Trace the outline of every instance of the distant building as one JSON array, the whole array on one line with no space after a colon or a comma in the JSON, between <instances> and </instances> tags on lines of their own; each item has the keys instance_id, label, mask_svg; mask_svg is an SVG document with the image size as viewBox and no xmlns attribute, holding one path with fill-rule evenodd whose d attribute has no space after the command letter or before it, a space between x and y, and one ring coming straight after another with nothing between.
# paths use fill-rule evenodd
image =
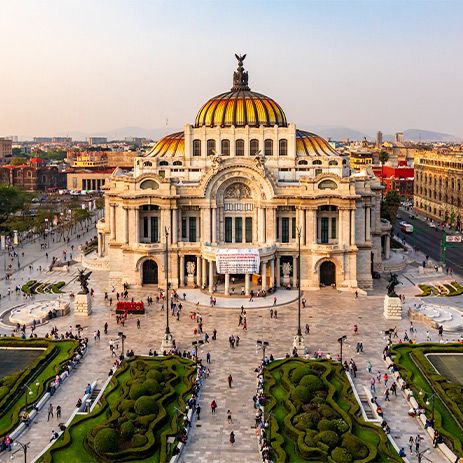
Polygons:
<instances>
[{"instance_id":1,"label":"distant building","mask_svg":"<svg viewBox=\"0 0 463 463\"><path fill-rule=\"evenodd\" d=\"M83 168L103 168L108 166L108 161L107 152L101 151L87 151L76 153L76 157L72 163L72 167Z\"/></svg>"},{"instance_id":2,"label":"distant building","mask_svg":"<svg viewBox=\"0 0 463 463\"><path fill-rule=\"evenodd\" d=\"M34 143L51 143L53 139L51 138L53 137L34 137L33 140Z\"/></svg>"},{"instance_id":3,"label":"distant building","mask_svg":"<svg viewBox=\"0 0 463 463\"><path fill-rule=\"evenodd\" d=\"M421 213L431 218L442 222L446 222L461 229L463 216L463 153L448 154L444 154L428 151L422 151L415 154L415 168L414 207Z\"/></svg>"},{"instance_id":4,"label":"distant building","mask_svg":"<svg viewBox=\"0 0 463 463\"><path fill-rule=\"evenodd\" d=\"M139 153L135 151L81 151L83 152L69 150L67 154L66 162L72 167L81 168L100 168L113 167L132 168L134 160Z\"/></svg>"},{"instance_id":5,"label":"distant building","mask_svg":"<svg viewBox=\"0 0 463 463\"><path fill-rule=\"evenodd\" d=\"M376 135L376 146L379 150L382 146L383 142L383 133L380 131L378 131Z\"/></svg>"},{"instance_id":6,"label":"distant building","mask_svg":"<svg viewBox=\"0 0 463 463\"><path fill-rule=\"evenodd\" d=\"M115 168L108 168L106 169L71 169L67 171L67 189L72 190L94 191L101 190L104 185L108 182Z\"/></svg>"},{"instance_id":7,"label":"distant building","mask_svg":"<svg viewBox=\"0 0 463 463\"><path fill-rule=\"evenodd\" d=\"M88 137L87 140L88 144L91 145L95 145L106 144L107 142L107 138L105 137Z\"/></svg>"},{"instance_id":8,"label":"distant building","mask_svg":"<svg viewBox=\"0 0 463 463\"><path fill-rule=\"evenodd\" d=\"M72 138L70 137L53 137L52 140L53 143L72 143Z\"/></svg>"},{"instance_id":9,"label":"distant building","mask_svg":"<svg viewBox=\"0 0 463 463\"><path fill-rule=\"evenodd\" d=\"M373 171L380 180L386 191L394 190L398 192L400 196L413 197L414 189L414 168L403 162L399 162L399 165L393 166L389 165L385 165L382 167L378 165L373 166Z\"/></svg>"},{"instance_id":10,"label":"distant building","mask_svg":"<svg viewBox=\"0 0 463 463\"><path fill-rule=\"evenodd\" d=\"M351 152L349 160L350 160L350 166L351 170L355 170L359 171L365 167L373 164L373 153L369 151L359 151L355 152Z\"/></svg>"},{"instance_id":11,"label":"distant building","mask_svg":"<svg viewBox=\"0 0 463 463\"><path fill-rule=\"evenodd\" d=\"M127 143L130 143L139 146L145 143L149 142L150 141L146 138L140 137L125 137L125 140L123 140Z\"/></svg>"},{"instance_id":12,"label":"distant building","mask_svg":"<svg viewBox=\"0 0 463 463\"><path fill-rule=\"evenodd\" d=\"M4 164L8 164L11 162L12 156L12 140L7 138L0 138L0 165Z\"/></svg>"},{"instance_id":13,"label":"distant building","mask_svg":"<svg viewBox=\"0 0 463 463\"><path fill-rule=\"evenodd\" d=\"M402 132L397 132L395 135L395 142L399 143L403 143L404 141L404 133Z\"/></svg>"}]
</instances>

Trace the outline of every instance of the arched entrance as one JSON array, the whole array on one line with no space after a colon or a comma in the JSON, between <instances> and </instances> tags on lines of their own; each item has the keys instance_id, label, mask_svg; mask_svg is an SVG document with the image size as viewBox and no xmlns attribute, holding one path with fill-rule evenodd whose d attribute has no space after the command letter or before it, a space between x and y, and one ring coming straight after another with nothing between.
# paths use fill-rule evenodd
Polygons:
<instances>
[{"instance_id":1,"label":"arched entrance","mask_svg":"<svg viewBox=\"0 0 463 463\"><path fill-rule=\"evenodd\" d=\"M158 268L157 263L153 260L147 260L143 262L142 273L142 283L143 285L148 284L158 284Z\"/></svg>"},{"instance_id":2,"label":"arched entrance","mask_svg":"<svg viewBox=\"0 0 463 463\"><path fill-rule=\"evenodd\" d=\"M334 284L336 284L336 268L335 264L331 261L324 261L320 266L320 285L325 286L330 286Z\"/></svg>"}]
</instances>

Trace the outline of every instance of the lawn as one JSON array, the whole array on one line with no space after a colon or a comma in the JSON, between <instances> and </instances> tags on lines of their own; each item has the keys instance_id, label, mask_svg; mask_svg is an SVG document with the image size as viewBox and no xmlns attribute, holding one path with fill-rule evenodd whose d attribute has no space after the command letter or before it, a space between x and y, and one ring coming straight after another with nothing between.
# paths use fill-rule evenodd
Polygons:
<instances>
[{"instance_id":1,"label":"lawn","mask_svg":"<svg viewBox=\"0 0 463 463\"><path fill-rule=\"evenodd\" d=\"M339 364L328 360L283 359L272 363L264 369L264 395L269 398L265 408L265 416L270 418L266 431L267 439L271 439L274 462L304 462L308 461L346 463L357 461L368 462L396 462L401 461L382 430L378 427L362 420L359 406L352 392L346 375Z\"/></svg>"},{"instance_id":2,"label":"lawn","mask_svg":"<svg viewBox=\"0 0 463 463\"><path fill-rule=\"evenodd\" d=\"M0 347L27 348L41 348L45 349L26 368L10 375L0 378L0 436L7 434L13 430L20 422L20 414L26 405L26 392L28 409L41 398L46 390L49 381L53 379L57 374L62 372L64 366L74 355L75 351L79 345L78 341L72 340L54 341L43 339L23 340L16 338L0 338ZM22 388L26 384L30 389Z\"/></svg>"},{"instance_id":3,"label":"lawn","mask_svg":"<svg viewBox=\"0 0 463 463\"><path fill-rule=\"evenodd\" d=\"M391 353L393 359L399 369L401 375L411 388L421 408L428 409L427 416L431 418L433 401L434 407L435 427L443 437L447 445L458 454L463 454L463 394L461 385L447 377L437 373L425 354L463 353L463 346L458 344L447 345L426 343L419 345L402 344L393 346ZM438 394L435 398L431 399L432 394Z\"/></svg>"},{"instance_id":4,"label":"lawn","mask_svg":"<svg viewBox=\"0 0 463 463\"><path fill-rule=\"evenodd\" d=\"M41 462L54 462L79 463L83 461L93 463L104 461L166 462L171 458L174 445L168 448L167 438L178 434L183 417L177 410L184 411L195 377L195 366L191 361L177 357L134 357L125 362L122 367L113 377L100 402L90 414L78 415L51 449L41 458Z\"/></svg>"}]
</instances>

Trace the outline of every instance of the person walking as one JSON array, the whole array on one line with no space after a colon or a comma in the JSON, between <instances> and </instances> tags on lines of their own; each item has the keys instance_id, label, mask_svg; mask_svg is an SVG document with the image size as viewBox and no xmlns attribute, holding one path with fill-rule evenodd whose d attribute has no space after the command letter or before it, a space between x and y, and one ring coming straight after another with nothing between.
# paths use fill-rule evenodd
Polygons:
<instances>
[{"instance_id":1,"label":"person walking","mask_svg":"<svg viewBox=\"0 0 463 463\"><path fill-rule=\"evenodd\" d=\"M214 414L216 413L217 405L216 401L214 400L212 400L210 407L211 405L211 413Z\"/></svg>"},{"instance_id":2,"label":"person walking","mask_svg":"<svg viewBox=\"0 0 463 463\"><path fill-rule=\"evenodd\" d=\"M137 319L137 329L140 329L141 328L141 324L140 319Z\"/></svg>"},{"instance_id":3,"label":"person walking","mask_svg":"<svg viewBox=\"0 0 463 463\"><path fill-rule=\"evenodd\" d=\"M230 443L232 446L235 442L235 435L233 431L231 431L230 434L230 439L229 437Z\"/></svg>"},{"instance_id":4,"label":"person walking","mask_svg":"<svg viewBox=\"0 0 463 463\"><path fill-rule=\"evenodd\" d=\"M232 386L233 379L231 374L229 374L228 379L228 383L230 389Z\"/></svg>"},{"instance_id":5,"label":"person walking","mask_svg":"<svg viewBox=\"0 0 463 463\"><path fill-rule=\"evenodd\" d=\"M232 424L233 423L232 418L232 414L230 410L227 410L227 420L229 424Z\"/></svg>"},{"instance_id":6,"label":"person walking","mask_svg":"<svg viewBox=\"0 0 463 463\"><path fill-rule=\"evenodd\" d=\"M196 416L198 421L200 420L200 416L201 408L199 404L196 407Z\"/></svg>"},{"instance_id":7,"label":"person walking","mask_svg":"<svg viewBox=\"0 0 463 463\"><path fill-rule=\"evenodd\" d=\"M47 420L48 422L51 416L52 419L54 415L53 411L54 411L52 403L50 403L48 409L48 415Z\"/></svg>"},{"instance_id":8,"label":"person walking","mask_svg":"<svg viewBox=\"0 0 463 463\"><path fill-rule=\"evenodd\" d=\"M413 436L410 436L409 441L409 448L411 455L413 452L414 440Z\"/></svg>"},{"instance_id":9,"label":"person walking","mask_svg":"<svg viewBox=\"0 0 463 463\"><path fill-rule=\"evenodd\" d=\"M367 365L367 369L368 373L371 373L372 371L372 366L371 361L368 361Z\"/></svg>"},{"instance_id":10,"label":"person walking","mask_svg":"<svg viewBox=\"0 0 463 463\"><path fill-rule=\"evenodd\" d=\"M207 352L206 357L206 361L209 365L211 362L211 356L210 352Z\"/></svg>"},{"instance_id":11,"label":"person walking","mask_svg":"<svg viewBox=\"0 0 463 463\"><path fill-rule=\"evenodd\" d=\"M56 408L56 416L58 420L61 418L61 407L59 404Z\"/></svg>"}]
</instances>

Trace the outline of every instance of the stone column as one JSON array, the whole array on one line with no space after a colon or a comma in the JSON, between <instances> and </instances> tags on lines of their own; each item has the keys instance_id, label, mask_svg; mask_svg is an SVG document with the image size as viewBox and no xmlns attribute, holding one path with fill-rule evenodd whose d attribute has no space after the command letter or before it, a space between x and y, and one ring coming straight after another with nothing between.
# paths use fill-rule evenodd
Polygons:
<instances>
[{"instance_id":1,"label":"stone column","mask_svg":"<svg viewBox=\"0 0 463 463\"><path fill-rule=\"evenodd\" d=\"M178 241L178 210L174 207L172 210L171 208L172 220L171 243L175 245Z\"/></svg>"},{"instance_id":2,"label":"stone column","mask_svg":"<svg viewBox=\"0 0 463 463\"><path fill-rule=\"evenodd\" d=\"M265 210L262 206L258 210L258 221L257 225L258 229L258 242L261 243L265 243Z\"/></svg>"},{"instance_id":3,"label":"stone column","mask_svg":"<svg viewBox=\"0 0 463 463\"><path fill-rule=\"evenodd\" d=\"M225 275L225 284L224 295L227 296L229 295L229 289L230 279L230 275L231 274L227 273Z\"/></svg>"},{"instance_id":4,"label":"stone column","mask_svg":"<svg viewBox=\"0 0 463 463\"><path fill-rule=\"evenodd\" d=\"M124 212L124 244L130 243L129 242L129 210L128 206L123 208Z\"/></svg>"},{"instance_id":5,"label":"stone column","mask_svg":"<svg viewBox=\"0 0 463 463\"><path fill-rule=\"evenodd\" d=\"M371 207L367 206L365 208L365 241L371 241L371 217L370 208Z\"/></svg>"},{"instance_id":6,"label":"stone column","mask_svg":"<svg viewBox=\"0 0 463 463\"><path fill-rule=\"evenodd\" d=\"M276 261L276 285L278 289L281 285L280 268L280 258L281 257L277 256Z\"/></svg>"},{"instance_id":7,"label":"stone column","mask_svg":"<svg viewBox=\"0 0 463 463\"><path fill-rule=\"evenodd\" d=\"M209 207L201 209L201 221L202 225L201 226L202 232L201 241L204 242L210 243L211 241L210 218L210 208Z\"/></svg>"},{"instance_id":8,"label":"stone column","mask_svg":"<svg viewBox=\"0 0 463 463\"><path fill-rule=\"evenodd\" d=\"M275 261L273 257L270 261L270 287L272 287L272 289L275 285Z\"/></svg>"},{"instance_id":9,"label":"stone column","mask_svg":"<svg viewBox=\"0 0 463 463\"><path fill-rule=\"evenodd\" d=\"M251 277L250 279L250 274L246 273L248 274L245 274L245 295L248 296L250 295L250 283Z\"/></svg>"},{"instance_id":10,"label":"stone column","mask_svg":"<svg viewBox=\"0 0 463 463\"><path fill-rule=\"evenodd\" d=\"M261 276L262 280L262 290L267 290L267 262L262 262Z\"/></svg>"},{"instance_id":11,"label":"stone column","mask_svg":"<svg viewBox=\"0 0 463 463\"><path fill-rule=\"evenodd\" d=\"M344 233L344 210L342 209L338 209L338 246L343 249Z\"/></svg>"},{"instance_id":12,"label":"stone column","mask_svg":"<svg viewBox=\"0 0 463 463\"><path fill-rule=\"evenodd\" d=\"M160 236L160 242L165 244L166 240L165 231L165 227L168 227L169 232L170 236L172 234L172 230L170 230L170 211L171 210L162 208L160 212L160 217L161 217L159 230Z\"/></svg>"},{"instance_id":13,"label":"stone column","mask_svg":"<svg viewBox=\"0 0 463 463\"><path fill-rule=\"evenodd\" d=\"M306 245L310 247L311 246L315 243L314 228L314 223L313 225L314 220L315 210L313 209L307 209L306 212Z\"/></svg>"},{"instance_id":14,"label":"stone column","mask_svg":"<svg viewBox=\"0 0 463 463\"><path fill-rule=\"evenodd\" d=\"M293 288L297 288L298 278L298 257L294 257L293 260L293 277L292 286Z\"/></svg>"},{"instance_id":15,"label":"stone column","mask_svg":"<svg viewBox=\"0 0 463 463\"><path fill-rule=\"evenodd\" d=\"M135 228L134 237L134 243L137 244L139 243L139 223L140 219L139 214L139 210L137 206L134 210L134 226L135 224L134 230Z\"/></svg>"},{"instance_id":16,"label":"stone column","mask_svg":"<svg viewBox=\"0 0 463 463\"><path fill-rule=\"evenodd\" d=\"M184 257L182 254L180 257L180 281L179 286L184 286L185 282L185 262Z\"/></svg>"},{"instance_id":17,"label":"stone column","mask_svg":"<svg viewBox=\"0 0 463 463\"><path fill-rule=\"evenodd\" d=\"M211 261L209 261L209 292L211 293L213 292L214 282L214 271L213 267L214 263L211 259Z\"/></svg>"},{"instance_id":18,"label":"stone column","mask_svg":"<svg viewBox=\"0 0 463 463\"><path fill-rule=\"evenodd\" d=\"M355 209L351 209L350 212L350 245L353 246L356 244L355 235Z\"/></svg>"},{"instance_id":19,"label":"stone column","mask_svg":"<svg viewBox=\"0 0 463 463\"><path fill-rule=\"evenodd\" d=\"M196 271L196 283L200 289L202 286L202 260L201 256L198 256L196 260L197 260Z\"/></svg>"},{"instance_id":20,"label":"stone column","mask_svg":"<svg viewBox=\"0 0 463 463\"><path fill-rule=\"evenodd\" d=\"M388 234L386 235L385 244L385 259L389 259L390 257L390 235Z\"/></svg>"},{"instance_id":21,"label":"stone column","mask_svg":"<svg viewBox=\"0 0 463 463\"><path fill-rule=\"evenodd\" d=\"M306 243L306 227L305 210L301 208L300 210L299 208L299 221L298 226L300 227L301 231L301 246L304 246Z\"/></svg>"},{"instance_id":22,"label":"stone column","mask_svg":"<svg viewBox=\"0 0 463 463\"><path fill-rule=\"evenodd\" d=\"M207 283L207 261L205 258L201 258L202 262L202 285L206 285Z\"/></svg>"},{"instance_id":23,"label":"stone column","mask_svg":"<svg viewBox=\"0 0 463 463\"><path fill-rule=\"evenodd\" d=\"M217 243L217 208L215 207L213 208L212 209L212 243Z\"/></svg>"},{"instance_id":24,"label":"stone column","mask_svg":"<svg viewBox=\"0 0 463 463\"><path fill-rule=\"evenodd\" d=\"M98 256L101 257L102 257L102 238L101 233L98 233L97 238L98 236Z\"/></svg>"},{"instance_id":25,"label":"stone column","mask_svg":"<svg viewBox=\"0 0 463 463\"><path fill-rule=\"evenodd\" d=\"M116 239L116 218L115 216L116 212L116 208L115 204L110 204L110 238L112 241Z\"/></svg>"}]
</instances>

